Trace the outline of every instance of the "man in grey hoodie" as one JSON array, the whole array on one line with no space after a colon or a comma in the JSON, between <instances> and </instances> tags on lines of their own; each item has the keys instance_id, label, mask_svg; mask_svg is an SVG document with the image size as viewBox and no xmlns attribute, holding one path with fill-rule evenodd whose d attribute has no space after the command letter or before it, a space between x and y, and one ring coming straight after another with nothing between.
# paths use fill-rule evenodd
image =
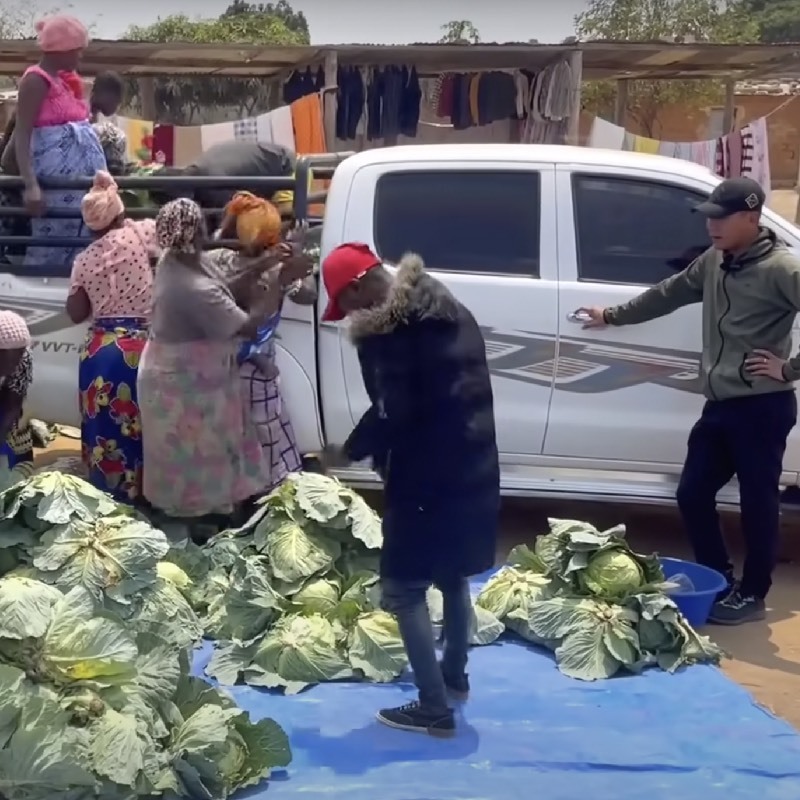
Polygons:
<instances>
[{"instance_id":1,"label":"man in grey hoodie","mask_svg":"<svg viewBox=\"0 0 800 800\"><path fill-rule=\"evenodd\" d=\"M777 557L779 533L780 478L787 439L797 419L797 403L793 382L800 379L800 355L791 356L792 327L800 305L800 262L760 221L765 195L758 183L744 177L724 180L695 211L705 216L712 246L683 271L667 279L627 303L610 308L594 307L581 309L588 318L586 328L635 324L658 318L690 303L703 303L703 341L701 379L707 402L689 437L686 461L677 492L677 501L697 561L726 575L729 584L712 609L711 622L732 625L765 618L765 602ZM716 493L736 475L739 481L742 528L747 549L741 581L736 580L720 527L716 506Z\"/></svg>"}]
</instances>

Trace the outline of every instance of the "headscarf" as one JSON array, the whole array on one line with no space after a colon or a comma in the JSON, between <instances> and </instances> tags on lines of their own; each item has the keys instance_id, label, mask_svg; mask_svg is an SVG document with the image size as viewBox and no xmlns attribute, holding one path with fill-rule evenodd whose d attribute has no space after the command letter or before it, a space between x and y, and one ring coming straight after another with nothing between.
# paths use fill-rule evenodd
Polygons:
<instances>
[{"instance_id":1,"label":"headscarf","mask_svg":"<svg viewBox=\"0 0 800 800\"><path fill-rule=\"evenodd\" d=\"M117 185L113 178L108 172L100 170L95 175L93 184L88 193L81 200L81 210L83 219L88 228L93 231L102 231L110 227L124 212L124 205Z\"/></svg>"},{"instance_id":2,"label":"headscarf","mask_svg":"<svg viewBox=\"0 0 800 800\"><path fill-rule=\"evenodd\" d=\"M24 319L19 315L11 311L0 311L0 350L10 350L26 348L30 346L31 342L30 332Z\"/></svg>"},{"instance_id":3,"label":"headscarf","mask_svg":"<svg viewBox=\"0 0 800 800\"><path fill-rule=\"evenodd\" d=\"M112 122L105 120L94 123L93 127L104 152L109 172L120 174L125 171L127 156L127 138L123 130Z\"/></svg>"},{"instance_id":4,"label":"headscarf","mask_svg":"<svg viewBox=\"0 0 800 800\"><path fill-rule=\"evenodd\" d=\"M156 219L156 229L157 243L162 250L174 250L186 253L196 252L195 242L203 222L203 216L200 206L194 201L187 198L179 198L168 203L160 209Z\"/></svg>"},{"instance_id":5,"label":"headscarf","mask_svg":"<svg viewBox=\"0 0 800 800\"><path fill-rule=\"evenodd\" d=\"M236 223L237 238L246 246L260 245L266 247L272 247L280 241L282 225L280 215L276 207L271 203L246 191L240 191L235 194L229 203L225 206L226 221L235 217Z\"/></svg>"},{"instance_id":6,"label":"headscarf","mask_svg":"<svg viewBox=\"0 0 800 800\"><path fill-rule=\"evenodd\" d=\"M53 53L68 52L86 48L89 42L89 37L87 29L79 20L72 16L59 14L59 15L50 16L38 21L35 26L39 47L43 53Z\"/></svg>"}]
</instances>

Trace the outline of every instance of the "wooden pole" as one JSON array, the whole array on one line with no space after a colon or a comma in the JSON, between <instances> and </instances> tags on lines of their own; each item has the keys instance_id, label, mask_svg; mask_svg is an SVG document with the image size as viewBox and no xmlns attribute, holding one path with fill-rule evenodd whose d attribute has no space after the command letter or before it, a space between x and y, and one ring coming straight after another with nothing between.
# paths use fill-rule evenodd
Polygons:
<instances>
[{"instance_id":1,"label":"wooden pole","mask_svg":"<svg viewBox=\"0 0 800 800\"><path fill-rule=\"evenodd\" d=\"M338 53L334 50L326 51L324 62L324 82L326 89L322 98L324 113L324 130L327 152L334 152L338 151L336 137L337 91L332 88L337 86L338 74Z\"/></svg>"},{"instance_id":2,"label":"wooden pole","mask_svg":"<svg viewBox=\"0 0 800 800\"><path fill-rule=\"evenodd\" d=\"M616 85L615 112L614 119L615 124L621 127L625 127L627 119L628 96L629 80L617 80Z\"/></svg>"},{"instance_id":3,"label":"wooden pole","mask_svg":"<svg viewBox=\"0 0 800 800\"><path fill-rule=\"evenodd\" d=\"M567 143L571 145L580 145L580 121L582 105L581 100L581 93L583 78L583 52L579 48L571 51L569 60L569 64L572 72L572 78L573 82L572 91L573 103L570 116L567 137Z\"/></svg>"},{"instance_id":4,"label":"wooden pole","mask_svg":"<svg viewBox=\"0 0 800 800\"><path fill-rule=\"evenodd\" d=\"M726 135L732 131L735 121L735 82L732 78L725 81L725 101L723 113L723 125L722 136Z\"/></svg>"}]
</instances>

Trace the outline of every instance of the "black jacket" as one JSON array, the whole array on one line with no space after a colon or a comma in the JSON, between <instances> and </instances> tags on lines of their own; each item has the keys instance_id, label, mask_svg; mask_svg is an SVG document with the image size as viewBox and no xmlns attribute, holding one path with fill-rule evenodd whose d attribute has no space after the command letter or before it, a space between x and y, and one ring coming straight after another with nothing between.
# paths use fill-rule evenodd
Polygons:
<instances>
[{"instance_id":1,"label":"black jacket","mask_svg":"<svg viewBox=\"0 0 800 800\"><path fill-rule=\"evenodd\" d=\"M407 255L401 261L389 299L379 307L353 315L351 328L371 406L354 429L344 448L353 462L370 458L385 482L384 545L381 563L381 576L401 580L440 580L478 574L494 564L499 503L499 468L490 377L482 334L472 314L438 281L427 274L419 256Z\"/></svg>"}]
</instances>

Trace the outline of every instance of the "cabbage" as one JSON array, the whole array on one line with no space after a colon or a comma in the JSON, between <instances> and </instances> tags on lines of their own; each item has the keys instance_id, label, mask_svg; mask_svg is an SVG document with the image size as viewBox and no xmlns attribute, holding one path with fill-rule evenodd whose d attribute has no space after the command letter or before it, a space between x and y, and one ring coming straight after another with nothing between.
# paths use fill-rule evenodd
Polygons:
<instances>
[{"instance_id":1,"label":"cabbage","mask_svg":"<svg viewBox=\"0 0 800 800\"><path fill-rule=\"evenodd\" d=\"M588 565L581 575L581 580L589 593L600 597L621 597L634 593L640 589L645 582L644 572L633 556L619 549L608 549L600 552L591 558Z\"/></svg>"},{"instance_id":2,"label":"cabbage","mask_svg":"<svg viewBox=\"0 0 800 800\"><path fill-rule=\"evenodd\" d=\"M325 579L317 579L309 582L299 591L292 596L292 605L304 612L319 613L324 614L332 610L338 603L340 596L340 588L336 581Z\"/></svg>"}]
</instances>

